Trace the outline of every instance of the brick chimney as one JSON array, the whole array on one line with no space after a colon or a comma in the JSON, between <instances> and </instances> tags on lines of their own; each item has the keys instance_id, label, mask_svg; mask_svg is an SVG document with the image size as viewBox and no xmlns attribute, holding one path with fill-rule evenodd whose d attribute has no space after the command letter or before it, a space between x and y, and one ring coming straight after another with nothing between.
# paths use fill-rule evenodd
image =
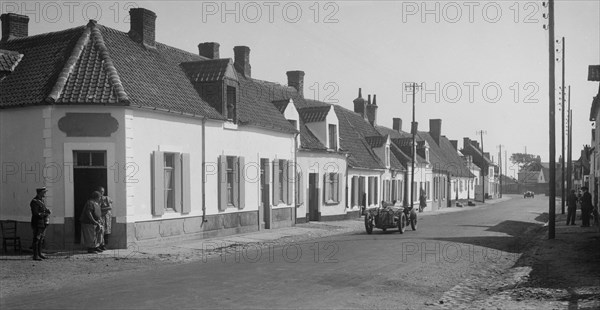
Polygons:
<instances>
[{"instance_id":1,"label":"brick chimney","mask_svg":"<svg viewBox=\"0 0 600 310\"><path fill-rule=\"evenodd\" d=\"M372 103L367 105L366 108L366 116L368 121L372 126L376 126L377 116L377 111L378 107L376 104L376 95L373 95L373 101ZM371 102L370 99L370 94L369 97L369 102Z\"/></svg>"},{"instance_id":2,"label":"brick chimney","mask_svg":"<svg viewBox=\"0 0 600 310\"><path fill-rule=\"evenodd\" d=\"M250 48L246 46L234 46L234 66L238 72L248 78L251 78L251 68L249 56L250 52Z\"/></svg>"},{"instance_id":3,"label":"brick chimney","mask_svg":"<svg viewBox=\"0 0 600 310\"><path fill-rule=\"evenodd\" d=\"M28 27L29 17L25 15L21 15L12 13L1 14L0 17L2 29L2 36L1 40L5 41L9 39L28 36Z\"/></svg>"},{"instance_id":4,"label":"brick chimney","mask_svg":"<svg viewBox=\"0 0 600 310\"><path fill-rule=\"evenodd\" d=\"M354 112L360 114L364 119L365 115L365 111L366 103L364 99L363 97L362 99L362 90L363 89L359 88L359 93L357 98L353 100L354 106Z\"/></svg>"},{"instance_id":5,"label":"brick chimney","mask_svg":"<svg viewBox=\"0 0 600 310\"><path fill-rule=\"evenodd\" d=\"M442 120L440 119L430 119L429 122L429 133L437 144L439 145L440 144L441 132L441 128Z\"/></svg>"},{"instance_id":6,"label":"brick chimney","mask_svg":"<svg viewBox=\"0 0 600 310\"><path fill-rule=\"evenodd\" d=\"M463 149L465 149L468 147L466 146L472 145L471 142L470 138L466 137L464 137L463 140Z\"/></svg>"},{"instance_id":7,"label":"brick chimney","mask_svg":"<svg viewBox=\"0 0 600 310\"><path fill-rule=\"evenodd\" d=\"M147 9L141 8L133 8L129 10L130 16L130 28L129 35L131 39L137 42L141 43L146 47L151 48L155 48L155 22L157 17L155 13Z\"/></svg>"},{"instance_id":8,"label":"brick chimney","mask_svg":"<svg viewBox=\"0 0 600 310\"><path fill-rule=\"evenodd\" d=\"M393 129L398 132L401 132L402 128L402 119L400 118L393 118Z\"/></svg>"},{"instance_id":9,"label":"brick chimney","mask_svg":"<svg viewBox=\"0 0 600 310\"><path fill-rule=\"evenodd\" d=\"M206 42L198 44L199 55L210 59L218 59L220 58L219 51L220 44L215 42Z\"/></svg>"},{"instance_id":10,"label":"brick chimney","mask_svg":"<svg viewBox=\"0 0 600 310\"><path fill-rule=\"evenodd\" d=\"M481 151L480 147L479 146L479 142L475 141L471 141L472 145L477 149Z\"/></svg>"},{"instance_id":11,"label":"brick chimney","mask_svg":"<svg viewBox=\"0 0 600 310\"><path fill-rule=\"evenodd\" d=\"M455 150L458 150L458 141L456 140L450 140L451 145L452 145Z\"/></svg>"},{"instance_id":12,"label":"brick chimney","mask_svg":"<svg viewBox=\"0 0 600 310\"><path fill-rule=\"evenodd\" d=\"M288 86L295 88L297 90L301 97L304 97L303 94L304 74L305 75L304 71L287 71L286 74L287 74L288 82Z\"/></svg>"}]
</instances>

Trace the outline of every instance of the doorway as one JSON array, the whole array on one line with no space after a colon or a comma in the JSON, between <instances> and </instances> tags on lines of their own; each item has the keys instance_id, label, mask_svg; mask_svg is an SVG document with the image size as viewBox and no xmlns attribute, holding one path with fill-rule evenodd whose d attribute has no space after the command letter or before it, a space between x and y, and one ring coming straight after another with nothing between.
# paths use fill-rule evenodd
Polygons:
<instances>
[{"instance_id":1,"label":"doorway","mask_svg":"<svg viewBox=\"0 0 600 310\"><path fill-rule=\"evenodd\" d=\"M309 196L308 213L307 217L309 221L319 221L318 201L319 197L318 178L318 173L309 173Z\"/></svg>"},{"instance_id":2,"label":"doorway","mask_svg":"<svg viewBox=\"0 0 600 310\"><path fill-rule=\"evenodd\" d=\"M74 197L74 244L81 244L81 224L79 220L84 206L87 201L90 197L92 192L99 186L104 187L107 195L111 195L107 191L107 178L106 151L73 151L74 167L73 175Z\"/></svg>"}]
</instances>

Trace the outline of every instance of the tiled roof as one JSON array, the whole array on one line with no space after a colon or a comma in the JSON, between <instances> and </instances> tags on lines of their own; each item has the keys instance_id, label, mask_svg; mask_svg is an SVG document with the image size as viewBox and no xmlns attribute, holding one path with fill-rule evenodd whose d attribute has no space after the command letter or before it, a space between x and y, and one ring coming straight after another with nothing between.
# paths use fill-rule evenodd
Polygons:
<instances>
[{"instance_id":1,"label":"tiled roof","mask_svg":"<svg viewBox=\"0 0 600 310\"><path fill-rule=\"evenodd\" d=\"M371 148L377 148L381 147L386 143L387 139L387 137L378 135L379 136L372 136L364 137Z\"/></svg>"},{"instance_id":2,"label":"tiled roof","mask_svg":"<svg viewBox=\"0 0 600 310\"><path fill-rule=\"evenodd\" d=\"M327 149L310 130L303 122L301 122L300 131L300 140L301 148L305 149L314 150L327 150Z\"/></svg>"},{"instance_id":3,"label":"tiled roof","mask_svg":"<svg viewBox=\"0 0 600 310\"><path fill-rule=\"evenodd\" d=\"M469 170L462 159L449 141L445 136L441 136L438 144L429 132L419 132L419 136L425 140L426 140L429 145L429 158L434 171L446 172L455 177L475 177Z\"/></svg>"},{"instance_id":4,"label":"tiled roof","mask_svg":"<svg viewBox=\"0 0 600 310\"><path fill-rule=\"evenodd\" d=\"M62 104L109 104L126 105L173 112L193 114L216 119L223 119L219 113L202 100L179 65L179 63L205 59L197 55L170 47L157 42L155 49L148 49L130 39L127 33L102 26L91 21L88 25L56 32L21 38L16 38L0 42L0 48L18 51L25 56L14 72L4 79L0 85L0 108L51 103Z\"/></svg>"},{"instance_id":5,"label":"tiled roof","mask_svg":"<svg viewBox=\"0 0 600 310\"><path fill-rule=\"evenodd\" d=\"M318 106L314 106L310 106L299 108L298 111L301 117L305 123L320 122L325 121L329 111L331 110L329 105Z\"/></svg>"},{"instance_id":6,"label":"tiled roof","mask_svg":"<svg viewBox=\"0 0 600 310\"><path fill-rule=\"evenodd\" d=\"M473 163L480 168L482 169L485 167L482 167L484 162L485 162L486 166L495 166L495 165L490 159L486 157L482 154L481 150L470 143L465 143L462 150L460 151L465 155L471 155L473 159ZM487 169L484 169L484 174L488 176L488 172Z\"/></svg>"},{"instance_id":7,"label":"tiled roof","mask_svg":"<svg viewBox=\"0 0 600 310\"><path fill-rule=\"evenodd\" d=\"M0 50L0 72L12 72L19 62L23 56L23 55L13 51L4 50Z\"/></svg>"},{"instance_id":8,"label":"tiled roof","mask_svg":"<svg viewBox=\"0 0 600 310\"><path fill-rule=\"evenodd\" d=\"M389 135L391 139L412 138L412 136L410 133L402 131L397 131L393 129L382 126L374 126L381 135ZM417 140L420 139L417 135Z\"/></svg>"},{"instance_id":9,"label":"tiled roof","mask_svg":"<svg viewBox=\"0 0 600 310\"><path fill-rule=\"evenodd\" d=\"M273 103L273 101L288 100L292 98L296 104L297 92L294 88L270 82L249 78L239 74L238 77L241 89L238 110L238 122L243 125L247 124L284 132L293 133L297 131L284 117L278 109Z\"/></svg>"},{"instance_id":10,"label":"tiled roof","mask_svg":"<svg viewBox=\"0 0 600 310\"><path fill-rule=\"evenodd\" d=\"M280 112L280 113L284 113L290 101L289 99L284 99L280 100L276 100L272 102L275 106Z\"/></svg>"},{"instance_id":11,"label":"tiled roof","mask_svg":"<svg viewBox=\"0 0 600 310\"><path fill-rule=\"evenodd\" d=\"M522 171L518 173L518 179L520 183L538 183L538 179L541 172L542 171Z\"/></svg>"},{"instance_id":12,"label":"tiled roof","mask_svg":"<svg viewBox=\"0 0 600 310\"><path fill-rule=\"evenodd\" d=\"M375 136L379 134L362 116L338 105L334 105L334 109L339 120L340 144L342 149L349 152L348 163L351 167L357 168L378 169L385 169L385 167L379 158L373 152L364 137L369 136Z\"/></svg>"},{"instance_id":13,"label":"tiled roof","mask_svg":"<svg viewBox=\"0 0 600 310\"><path fill-rule=\"evenodd\" d=\"M227 78L237 81L237 75L233 67L233 61L227 57L223 59L214 59L181 63L182 67L192 82L207 82L220 81Z\"/></svg>"}]
</instances>

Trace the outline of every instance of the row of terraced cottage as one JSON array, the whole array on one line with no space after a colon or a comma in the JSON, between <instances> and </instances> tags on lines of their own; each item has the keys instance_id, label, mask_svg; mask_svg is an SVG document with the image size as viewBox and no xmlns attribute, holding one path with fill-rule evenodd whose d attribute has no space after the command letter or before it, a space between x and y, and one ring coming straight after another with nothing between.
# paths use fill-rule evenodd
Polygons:
<instances>
[{"instance_id":1,"label":"row of terraced cottage","mask_svg":"<svg viewBox=\"0 0 600 310\"><path fill-rule=\"evenodd\" d=\"M481 167L490 168L485 176L486 192L495 195L494 164L481 151L476 142L465 139L463 150L443 135L441 119L430 119L429 131L420 131L416 134L414 183L410 184L412 135L402 130L402 120L393 118L393 129L377 125L377 97L363 99L360 89L353 103L355 110L303 98L304 71L287 71L287 86L252 78L249 47L235 46L233 59L220 57L219 43L200 43L197 55L155 41L155 13L140 8L130 10L131 27L128 33L106 27L91 21L86 25L57 32L28 36L28 17L11 13L2 15L2 39L0 43L0 126L2 174L0 193L0 215L2 220L18 220L21 238L29 239L29 204L37 187L44 186L48 189L46 203L52 211L47 236L53 248L72 248L81 242L78 218L85 201L96 186L104 186L114 201L112 246L123 248L132 243L156 242L208 237L289 226L302 222L358 218L363 207L372 207L383 201L408 204L411 196L417 202L421 189L427 197L427 211L450 207L457 201L481 197Z\"/></svg>"}]
</instances>

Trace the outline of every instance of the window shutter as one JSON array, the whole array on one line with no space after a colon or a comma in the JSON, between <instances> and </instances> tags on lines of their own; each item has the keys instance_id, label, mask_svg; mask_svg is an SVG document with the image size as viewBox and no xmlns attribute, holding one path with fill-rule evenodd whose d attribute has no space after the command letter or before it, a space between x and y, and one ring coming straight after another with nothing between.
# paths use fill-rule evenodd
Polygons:
<instances>
[{"instance_id":1,"label":"window shutter","mask_svg":"<svg viewBox=\"0 0 600 310\"><path fill-rule=\"evenodd\" d=\"M263 168L264 170L264 176L265 180L260 180L263 182L263 186L264 186L272 190L273 190L270 185L271 185L271 181L270 180L271 176L270 167L271 169L270 164L268 160L265 160L265 164ZM266 202L267 201L262 201L263 205L264 206ZM261 196L261 201L262 199L262 194ZM273 204L272 201L271 204Z\"/></svg>"},{"instance_id":2,"label":"window shutter","mask_svg":"<svg viewBox=\"0 0 600 310\"><path fill-rule=\"evenodd\" d=\"M190 153L185 153L181 155L182 161L181 169L182 181L182 213L191 213L191 183L190 160Z\"/></svg>"},{"instance_id":3,"label":"window shutter","mask_svg":"<svg viewBox=\"0 0 600 310\"><path fill-rule=\"evenodd\" d=\"M352 179L352 191L353 199L351 207L353 207L356 205L360 205L359 196L359 185L358 178L357 176L353 176Z\"/></svg>"},{"instance_id":4,"label":"window shutter","mask_svg":"<svg viewBox=\"0 0 600 310\"><path fill-rule=\"evenodd\" d=\"M239 174L238 185L239 193L238 197L239 201L238 202L238 208L242 210L245 206L245 180L246 182L245 175L245 161L244 157L239 157L238 160L238 172L239 170L238 176Z\"/></svg>"},{"instance_id":5,"label":"window shutter","mask_svg":"<svg viewBox=\"0 0 600 310\"><path fill-rule=\"evenodd\" d=\"M300 205L304 203L305 187L304 189L302 172L298 172L296 182L297 182L298 196L298 200L295 204Z\"/></svg>"},{"instance_id":6,"label":"window shutter","mask_svg":"<svg viewBox=\"0 0 600 310\"><path fill-rule=\"evenodd\" d=\"M324 202L327 202L329 197L330 197L330 193L329 178L329 173L325 173L323 176L323 188L324 198Z\"/></svg>"},{"instance_id":7,"label":"window shutter","mask_svg":"<svg viewBox=\"0 0 600 310\"><path fill-rule=\"evenodd\" d=\"M182 172L181 174L182 166L182 161L181 154L177 153L174 156L174 200L175 198L174 205L174 212L181 212L182 200Z\"/></svg>"},{"instance_id":8,"label":"window shutter","mask_svg":"<svg viewBox=\"0 0 600 310\"><path fill-rule=\"evenodd\" d=\"M339 184L339 173L334 173L333 176L333 188L334 194L333 192L334 201L339 202L339 191L340 193Z\"/></svg>"},{"instance_id":9,"label":"window shutter","mask_svg":"<svg viewBox=\"0 0 600 310\"><path fill-rule=\"evenodd\" d=\"M287 204L291 206L294 202L294 185L296 181L294 165L293 166L292 161L287 161L286 164L287 173L285 174L287 179Z\"/></svg>"},{"instance_id":10,"label":"window shutter","mask_svg":"<svg viewBox=\"0 0 600 310\"><path fill-rule=\"evenodd\" d=\"M373 177L368 177L368 193L369 197L368 202L369 205L373 204L374 192L373 181Z\"/></svg>"},{"instance_id":11,"label":"window shutter","mask_svg":"<svg viewBox=\"0 0 600 310\"><path fill-rule=\"evenodd\" d=\"M152 215L160 215L164 214L164 152L154 151L153 154L153 194Z\"/></svg>"},{"instance_id":12,"label":"window shutter","mask_svg":"<svg viewBox=\"0 0 600 310\"><path fill-rule=\"evenodd\" d=\"M276 207L279 203L279 198L280 200L279 193L279 164L278 160L274 160L273 163L273 200L272 205Z\"/></svg>"},{"instance_id":13,"label":"window shutter","mask_svg":"<svg viewBox=\"0 0 600 310\"><path fill-rule=\"evenodd\" d=\"M222 211L226 210L227 206L227 184L226 180L227 172L227 167L226 156L220 155L218 161L219 165L218 166L218 180L219 202L219 210Z\"/></svg>"},{"instance_id":14,"label":"window shutter","mask_svg":"<svg viewBox=\"0 0 600 310\"><path fill-rule=\"evenodd\" d=\"M240 178L239 173L240 175L239 162L239 157L234 157L233 162L233 204L235 207L239 207L239 198L240 200L239 193L239 182Z\"/></svg>"}]
</instances>

